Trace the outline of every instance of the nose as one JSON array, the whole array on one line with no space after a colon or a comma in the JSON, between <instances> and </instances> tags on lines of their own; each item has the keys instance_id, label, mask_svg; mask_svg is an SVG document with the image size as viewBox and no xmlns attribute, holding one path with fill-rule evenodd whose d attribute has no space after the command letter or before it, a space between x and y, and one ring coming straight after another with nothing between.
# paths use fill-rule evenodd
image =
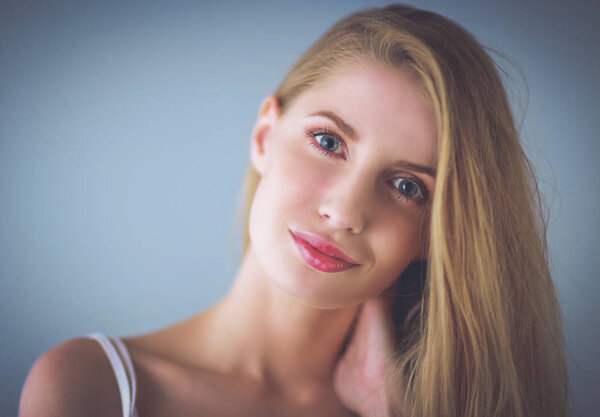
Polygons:
<instances>
[{"instance_id":1,"label":"nose","mask_svg":"<svg viewBox=\"0 0 600 417\"><path fill-rule=\"evenodd\" d=\"M363 231L367 224L371 207L374 197L372 190L373 188L373 182L363 175L358 174L344 179L339 179L333 182L324 196L319 208L319 213L323 221L332 228L339 230L344 230L354 234L357 234Z\"/></svg>"}]
</instances>

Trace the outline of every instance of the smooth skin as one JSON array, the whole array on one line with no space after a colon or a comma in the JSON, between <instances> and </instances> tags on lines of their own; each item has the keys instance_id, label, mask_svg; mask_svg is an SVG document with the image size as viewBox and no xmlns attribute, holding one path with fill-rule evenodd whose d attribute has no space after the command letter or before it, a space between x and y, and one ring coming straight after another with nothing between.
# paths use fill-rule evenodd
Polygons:
<instances>
[{"instance_id":1,"label":"smooth skin","mask_svg":"<svg viewBox=\"0 0 600 417\"><path fill-rule=\"evenodd\" d=\"M409 263L424 256L423 242L435 180L433 170L436 161L435 118L420 92L403 72L362 61L341 71L302 94L282 115L276 97L265 98L252 134L251 162L262 176L250 214L250 246L228 295L213 307L189 319L153 333L124 339L133 359L138 379L137 409L141 417L168 416L341 416L387 417L387 400L382 384L393 347L389 308L391 301L386 294ZM104 353L94 340L72 339L42 354L31 370L21 397L20 416L120 416L120 401L115 379ZM289 232L292 228L322 235L359 262L359 266L340 272L326 273L309 266L299 255ZM341 352L353 325L355 329L348 350ZM354 138L350 133L342 121L354 130Z\"/></svg>"}]
</instances>

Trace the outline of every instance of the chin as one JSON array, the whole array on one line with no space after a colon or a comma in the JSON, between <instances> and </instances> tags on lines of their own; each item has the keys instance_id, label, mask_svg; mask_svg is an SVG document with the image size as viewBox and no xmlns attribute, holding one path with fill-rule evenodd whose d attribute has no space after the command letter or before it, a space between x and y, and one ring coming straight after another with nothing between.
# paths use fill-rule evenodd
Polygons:
<instances>
[{"instance_id":1,"label":"chin","mask_svg":"<svg viewBox=\"0 0 600 417\"><path fill-rule=\"evenodd\" d=\"M342 277L316 276L310 271L292 278L288 274L285 279L277 279L271 278L271 282L283 292L297 301L307 306L317 309L326 310L330 310L350 307L365 301L367 297L357 297L347 293L348 287L342 283ZM276 275L282 277L285 275Z\"/></svg>"}]
</instances>

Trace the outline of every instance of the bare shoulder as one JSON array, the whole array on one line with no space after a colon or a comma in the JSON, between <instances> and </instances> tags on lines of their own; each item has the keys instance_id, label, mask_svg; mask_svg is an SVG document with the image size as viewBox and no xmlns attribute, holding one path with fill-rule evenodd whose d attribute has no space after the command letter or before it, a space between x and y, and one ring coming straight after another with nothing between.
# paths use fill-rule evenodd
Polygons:
<instances>
[{"instance_id":1,"label":"bare shoulder","mask_svg":"<svg viewBox=\"0 0 600 417\"><path fill-rule=\"evenodd\" d=\"M103 350L95 340L84 338L75 338L62 343L46 352L36 360L29 373L22 392L19 410L19 417L64 416L119 416L121 412L121 400L116 381L110 364Z\"/></svg>"}]
</instances>

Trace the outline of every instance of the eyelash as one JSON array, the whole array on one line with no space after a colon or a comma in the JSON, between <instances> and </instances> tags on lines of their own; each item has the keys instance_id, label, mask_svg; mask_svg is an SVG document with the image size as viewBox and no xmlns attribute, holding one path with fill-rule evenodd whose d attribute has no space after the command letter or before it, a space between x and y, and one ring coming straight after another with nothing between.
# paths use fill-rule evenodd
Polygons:
<instances>
[{"instance_id":1,"label":"eyelash","mask_svg":"<svg viewBox=\"0 0 600 417\"><path fill-rule=\"evenodd\" d=\"M392 186L399 198L405 199L407 201L419 205L423 205L427 203L429 199L427 189L424 185L421 180L414 176L404 173L403 172L402 176L396 177L388 182L390 183L400 178L410 180L416 184L420 191L421 196L417 197L410 197L403 194L396 187Z\"/></svg>"},{"instance_id":2,"label":"eyelash","mask_svg":"<svg viewBox=\"0 0 600 417\"><path fill-rule=\"evenodd\" d=\"M311 139L309 144L324 155L333 158L339 157L333 152L329 151L325 149L316 141L316 137L320 135L328 135L333 137L340 142L340 147L345 148L345 142L334 132L327 128L320 129L314 129L309 131L308 135Z\"/></svg>"},{"instance_id":3,"label":"eyelash","mask_svg":"<svg viewBox=\"0 0 600 417\"><path fill-rule=\"evenodd\" d=\"M421 180L414 176L404 173L403 174L388 181L388 184L394 189L396 197L405 200L410 203L418 205L423 205L428 202L429 198L427 189ZM346 158L343 156L339 156L335 153L327 150L320 145L316 140L316 137L320 135L330 135L340 142L340 147L345 148L346 146L344 140L331 130L327 128L321 128L319 129L315 129L309 130L307 134L310 139L309 144L320 153L330 158L336 158L340 157L344 159ZM418 186L422 197L410 197L402 194L398 188L394 187L391 183L399 178L411 180Z\"/></svg>"}]
</instances>

